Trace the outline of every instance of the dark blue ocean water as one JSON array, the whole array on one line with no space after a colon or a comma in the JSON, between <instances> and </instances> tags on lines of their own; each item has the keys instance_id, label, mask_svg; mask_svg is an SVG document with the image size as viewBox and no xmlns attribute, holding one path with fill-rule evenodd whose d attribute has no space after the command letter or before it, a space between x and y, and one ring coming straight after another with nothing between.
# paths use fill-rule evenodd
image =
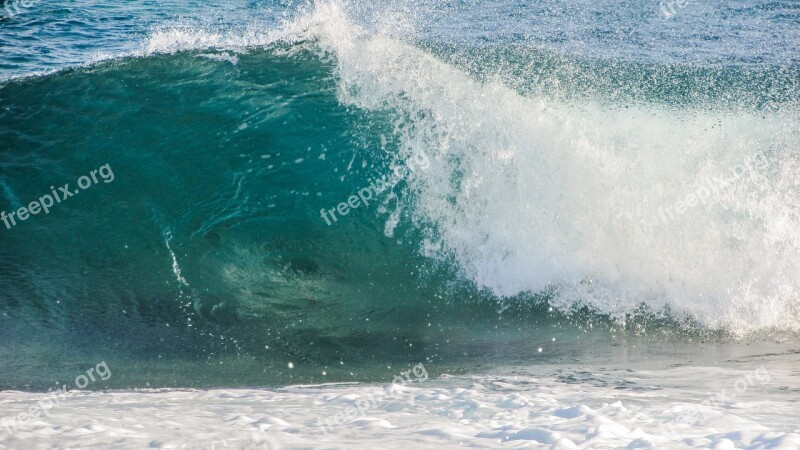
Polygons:
<instances>
[{"instance_id":1,"label":"dark blue ocean water","mask_svg":"<svg viewBox=\"0 0 800 450\"><path fill-rule=\"evenodd\" d=\"M5 215L0 227L0 389L45 389L62 376L105 359L116 371L103 387L234 386L374 379L377 368L424 362L433 371L478 371L497 364L605 360L666 358L706 360L708 346L739 354L743 345L765 352L795 348L800 327L799 149L800 125L800 5L796 2L551 2L470 1L442 2L95 2L87 1L7 2L0 25L0 209Z\"/></svg>"}]
</instances>

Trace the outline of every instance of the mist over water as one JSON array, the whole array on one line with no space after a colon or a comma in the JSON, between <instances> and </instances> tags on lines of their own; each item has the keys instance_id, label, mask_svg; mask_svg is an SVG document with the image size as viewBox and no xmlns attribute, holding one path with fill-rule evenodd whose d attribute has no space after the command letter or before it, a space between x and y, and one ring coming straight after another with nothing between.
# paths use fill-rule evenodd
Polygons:
<instances>
[{"instance_id":1,"label":"mist over water","mask_svg":"<svg viewBox=\"0 0 800 450\"><path fill-rule=\"evenodd\" d=\"M798 199L799 85L797 11L777 12L766 25L785 45L772 46L761 23L742 18L736 26L749 31L747 45L728 21L716 23L702 35L684 36L678 24L705 20L719 7L735 15L764 6L744 3L738 8L693 4L665 23L656 6L602 5L600 18L577 13L580 5L517 6L481 4L319 2L303 4L257 4L188 8L166 5L156 15L138 15L112 4L104 14L119 26L102 26L97 48L79 48L57 33L29 37L46 49L63 40L71 50L56 60L25 55L29 42L15 31L37 11L45 24L61 24L62 9L44 6L3 22L2 45L10 50L0 70L0 207L10 212L106 163L114 169L115 182L90 189L11 229L0 226L0 357L7 362L0 388L46 390L57 377L105 359L116 373L103 387L236 386L383 379L385 367L424 362L432 373L470 371L537 358L540 362L726 358L796 341L800 330L800 223ZM431 162L330 226L319 215L421 153ZM556 32L550 17L568 17L570 26ZM689 48L692 64L675 62ZM698 343L720 344L719 354Z\"/></svg>"}]
</instances>

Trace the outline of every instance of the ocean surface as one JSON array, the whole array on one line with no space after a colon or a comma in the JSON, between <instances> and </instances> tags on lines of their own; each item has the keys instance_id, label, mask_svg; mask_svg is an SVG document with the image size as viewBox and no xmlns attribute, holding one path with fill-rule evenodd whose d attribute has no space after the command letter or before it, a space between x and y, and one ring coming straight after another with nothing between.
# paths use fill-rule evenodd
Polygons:
<instances>
[{"instance_id":1,"label":"ocean surface","mask_svg":"<svg viewBox=\"0 0 800 450\"><path fill-rule=\"evenodd\" d=\"M63 414L0 435L0 448L116 447L121 448L211 448L227 438L244 448L509 447L520 448L800 448L800 2L739 0L723 2L501 1L46 1L25 0L0 4L0 383L0 419L22 413L50 390L78 388L60 407ZM317 420L383 388L405 393L396 400L375 402L364 420L321 431ZM217 407L230 436L191 415ZM423 366L426 384L397 385L395 376ZM158 427L159 423L210 434L202 443ZM701 403L725 389L739 393L737 400ZM129 412L130 426L107 423L118 409ZM165 402L176 408L137 409L138 402ZM675 419L689 410L703 417L696 420Z\"/></svg>"}]
</instances>

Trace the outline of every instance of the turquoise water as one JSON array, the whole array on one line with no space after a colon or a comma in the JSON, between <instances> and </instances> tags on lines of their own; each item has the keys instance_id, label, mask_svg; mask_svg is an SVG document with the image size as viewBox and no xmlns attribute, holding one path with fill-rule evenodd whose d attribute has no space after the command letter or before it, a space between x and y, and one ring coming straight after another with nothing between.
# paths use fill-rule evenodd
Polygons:
<instances>
[{"instance_id":1,"label":"turquoise water","mask_svg":"<svg viewBox=\"0 0 800 450\"><path fill-rule=\"evenodd\" d=\"M80 1L37 3L0 23L0 211L18 213L15 226L0 225L0 389L43 389L104 359L115 375L92 388L245 386L381 379L386 368L424 363L432 373L481 371L501 364L619 360L621 347L632 361L671 358L712 358L796 348L800 321L798 181L800 8L789 3L745 1L716 6L692 2L669 19L660 16L658 4L463 2L350 3L190 2L94 3ZM765 158L708 200L664 221L686 197L756 153ZM77 193L24 220L18 210L68 184ZM405 166L419 167L373 191L371 203L353 207L352 196ZM339 217L329 225L320 210Z\"/></svg>"}]
</instances>

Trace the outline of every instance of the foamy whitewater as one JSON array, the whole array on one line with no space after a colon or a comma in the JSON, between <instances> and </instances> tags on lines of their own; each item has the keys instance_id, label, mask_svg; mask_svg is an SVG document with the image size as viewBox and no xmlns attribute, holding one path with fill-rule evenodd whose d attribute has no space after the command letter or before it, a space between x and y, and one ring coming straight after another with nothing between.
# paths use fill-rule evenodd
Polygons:
<instances>
[{"instance_id":1,"label":"foamy whitewater","mask_svg":"<svg viewBox=\"0 0 800 450\"><path fill-rule=\"evenodd\" d=\"M633 374L623 369L554 368L539 366L534 374L528 369L517 369L504 376L442 377L404 385L338 385L292 386L274 390L153 391L86 393L73 396L47 411L50 417L33 418L26 428L1 442L2 448L48 449L53 448L140 448L245 449L322 448L363 449L441 448L644 449L650 448L745 449L800 449L799 405L786 399L785 388L796 384L797 370L785 369L672 368L664 370L640 370ZM16 414L42 399L44 394L0 393L3 408Z\"/></svg>"},{"instance_id":2,"label":"foamy whitewater","mask_svg":"<svg viewBox=\"0 0 800 450\"><path fill-rule=\"evenodd\" d=\"M26 5L0 24L0 212L17 212L15 225L0 228L0 449L145 448L243 449L506 448L579 449L800 449L800 12L790 4L745 0L734 5L689 3L663 18L663 5L552 1L547 3L377 1L103 3L81 2ZM99 184L24 220L19 210L105 163L115 182Z\"/></svg>"}]
</instances>

